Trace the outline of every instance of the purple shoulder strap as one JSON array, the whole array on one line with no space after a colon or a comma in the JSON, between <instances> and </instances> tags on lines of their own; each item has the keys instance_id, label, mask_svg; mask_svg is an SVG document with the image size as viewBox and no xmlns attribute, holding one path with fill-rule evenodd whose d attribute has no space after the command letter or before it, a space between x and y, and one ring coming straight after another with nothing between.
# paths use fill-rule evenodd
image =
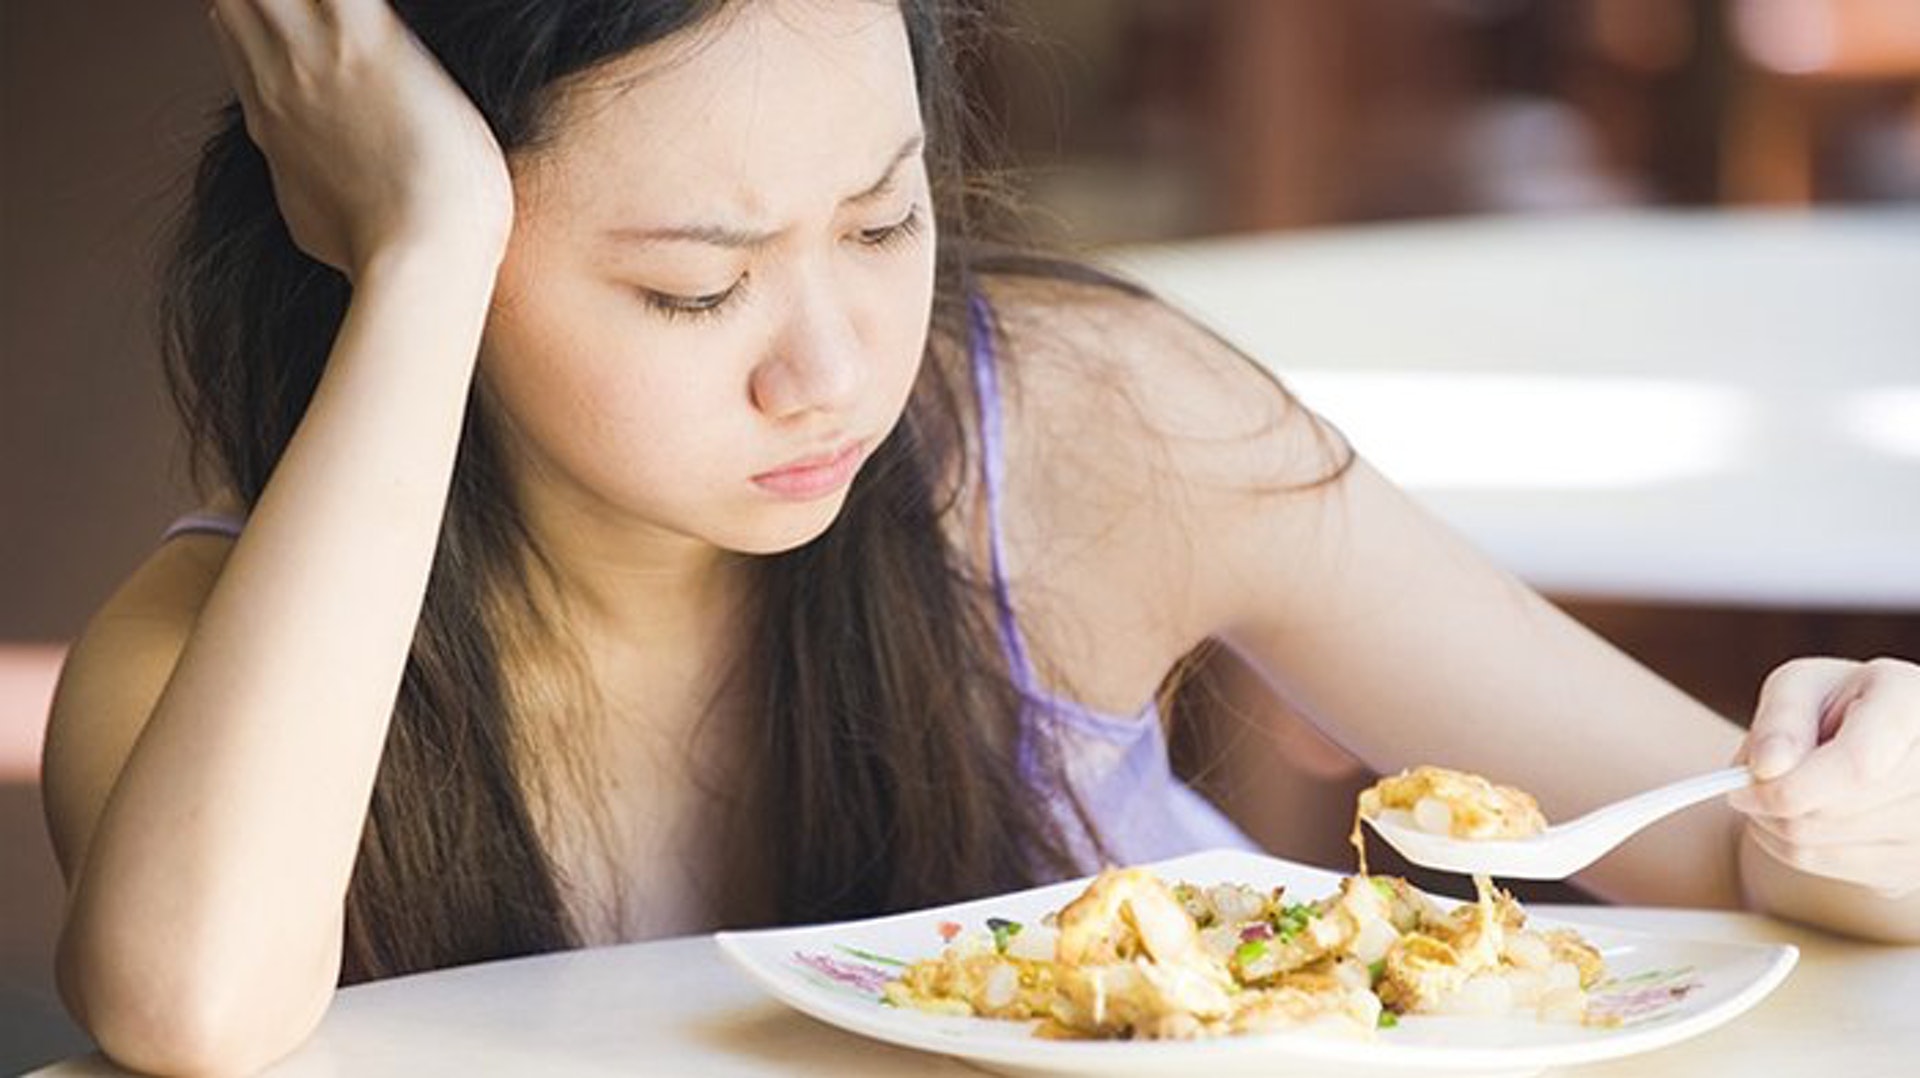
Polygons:
<instances>
[{"instance_id":1,"label":"purple shoulder strap","mask_svg":"<svg viewBox=\"0 0 1920 1078\"><path fill-rule=\"evenodd\" d=\"M244 519L223 513L200 511L186 514L173 521L163 534L160 542L165 543L182 534L213 534L238 539L244 525Z\"/></svg>"},{"instance_id":2,"label":"purple shoulder strap","mask_svg":"<svg viewBox=\"0 0 1920 1078\"><path fill-rule=\"evenodd\" d=\"M1028 652L1014 612L1007 578L1005 546L1003 535L1003 494L1005 483L1004 433L994 346L996 329L991 310L983 297L976 293L969 300L969 354L979 414L979 427L989 532L992 584L1003 639L1016 685L1031 699L1035 688Z\"/></svg>"}]
</instances>

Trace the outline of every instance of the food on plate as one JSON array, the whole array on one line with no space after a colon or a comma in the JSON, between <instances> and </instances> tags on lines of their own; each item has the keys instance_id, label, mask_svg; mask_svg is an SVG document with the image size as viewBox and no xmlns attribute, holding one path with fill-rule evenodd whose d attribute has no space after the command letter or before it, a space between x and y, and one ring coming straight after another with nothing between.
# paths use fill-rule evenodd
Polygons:
<instances>
[{"instance_id":1,"label":"food on plate","mask_svg":"<svg viewBox=\"0 0 1920 1078\"><path fill-rule=\"evenodd\" d=\"M1572 930L1530 930L1519 904L1485 878L1476 878L1477 900L1446 909L1402 879L1367 874L1343 879L1333 894L1297 902L1281 888L1265 891L1238 883L1169 883L1141 868L1108 868L1071 902L1036 925L991 918L984 927L961 935L936 958L914 963L883 989L891 1004L936 1012L1038 1022L1038 1035L1059 1038L1187 1039L1265 1030L1313 1028L1368 1038L1406 1014L1531 1014L1550 1021L1585 1022L1588 991L1605 975L1600 953ZM1501 833L1539 815L1530 797L1457 773L1428 767L1386 780L1362 796L1360 807L1416 805L1429 796L1448 804L1451 820Z\"/></svg>"}]
</instances>

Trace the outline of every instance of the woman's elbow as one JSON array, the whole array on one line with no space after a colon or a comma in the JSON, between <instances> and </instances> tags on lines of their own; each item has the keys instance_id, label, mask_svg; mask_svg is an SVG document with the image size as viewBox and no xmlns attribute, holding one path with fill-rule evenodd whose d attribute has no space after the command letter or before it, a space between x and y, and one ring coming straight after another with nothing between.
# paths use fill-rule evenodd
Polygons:
<instances>
[{"instance_id":1,"label":"woman's elbow","mask_svg":"<svg viewBox=\"0 0 1920 1078\"><path fill-rule=\"evenodd\" d=\"M333 996L331 981L293 1001L283 985L269 991L254 990L232 973L196 973L189 962L161 970L108 952L90 941L76 940L70 926L61 939L55 968L60 994L76 1022L92 1036L103 1053L119 1065L140 1073L187 1078L219 1078L256 1073L297 1048L312 1032Z\"/></svg>"}]
</instances>

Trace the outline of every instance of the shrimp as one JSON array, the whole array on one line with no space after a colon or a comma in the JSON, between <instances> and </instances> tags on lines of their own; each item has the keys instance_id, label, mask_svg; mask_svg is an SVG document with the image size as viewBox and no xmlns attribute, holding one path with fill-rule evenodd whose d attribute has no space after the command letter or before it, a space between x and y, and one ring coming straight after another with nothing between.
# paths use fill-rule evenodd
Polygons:
<instances>
[{"instance_id":1,"label":"shrimp","mask_svg":"<svg viewBox=\"0 0 1920 1078\"><path fill-rule=\"evenodd\" d=\"M1197 926L1169 887L1145 869L1108 869L1102 872L1080 896L1059 912L1056 960L1066 965L1103 964L1129 960L1143 954L1160 965L1204 960Z\"/></svg>"}]
</instances>

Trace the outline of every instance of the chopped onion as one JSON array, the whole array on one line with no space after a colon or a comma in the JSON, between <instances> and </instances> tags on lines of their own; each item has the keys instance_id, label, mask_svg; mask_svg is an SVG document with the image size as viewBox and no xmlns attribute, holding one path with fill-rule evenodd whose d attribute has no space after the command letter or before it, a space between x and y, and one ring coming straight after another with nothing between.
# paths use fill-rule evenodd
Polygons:
<instances>
[{"instance_id":1,"label":"chopped onion","mask_svg":"<svg viewBox=\"0 0 1920 1078\"><path fill-rule=\"evenodd\" d=\"M1220 921L1234 924L1255 920L1261 916L1267 903L1267 897L1249 887L1233 884L1221 884L1207 889L1206 898Z\"/></svg>"},{"instance_id":2,"label":"chopped onion","mask_svg":"<svg viewBox=\"0 0 1920 1078\"><path fill-rule=\"evenodd\" d=\"M1531 932L1512 933L1506 938L1505 957L1516 966L1531 970L1543 970L1553 963L1552 950L1545 940Z\"/></svg>"},{"instance_id":3,"label":"chopped onion","mask_svg":"<svg viewBox=\"0 0 1920 1078\"><path fill-rule=\"evenodd\" d=\"M1371 918L1362 923L1351 945L1354 956L1363 964L1369 964L1383 958L1399 937L1392 925L1383 919Z\"/></svg>"},{"instance_id":4,"label":"chopped onion","mask_svg":"<svg viewBox=\"0 0 1920 1078\"><path fill-rule=\"evenodd\" d=\"M981 1002L985 1005L982 1009L990 1011L1003 1009L1013 1002L1016 996L1018 987L1018 977L1013 967L1003 964L996 964L989 971L982 987Z\"/></svg>"},{"instance_id":5,"label":"chopped onion","mask_svg":"<svg viewBox=\"0 0 1920 1078\"><path fill-rule=\"evenodd\" d=\"M1453 834L1453 816L1451 808L1444 802L1431 797L1423 797L1414 806L1413 817L1416 824L1420 829L1432 834L1449 835Z\"/></svg>"},{"instance_id":6,"label":"chopped onion","mask_svg":"<svg viewBox=\"0 0 1920 1078\"><path fill-rule=\"evenodd\" d=\"M1371 985L1371 976L1366 963L1349 958L1342 958L1331 968L1334 980L1347 989L1368 990Z\"/></svg>"}]
</instances>

